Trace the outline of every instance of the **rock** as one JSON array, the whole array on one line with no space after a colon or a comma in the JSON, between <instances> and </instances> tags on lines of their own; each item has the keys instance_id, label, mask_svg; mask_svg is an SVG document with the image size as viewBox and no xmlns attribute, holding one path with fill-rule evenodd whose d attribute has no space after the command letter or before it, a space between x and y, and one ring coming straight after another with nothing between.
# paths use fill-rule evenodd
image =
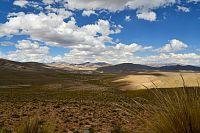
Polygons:
<instances>
[{"instance_id":1,"label":"rock","mask_svg":"<svg viewBox=\"0 0 200 133\"><path fill-rule=\"evenodd\" d=\"M15 118L19 118L21 117L17 114L13 114L12 117Z\"/></svg>"},{"instance_id":2,"label":"rock","mask_svg":"<svg viewBox=\"0 0 200 133\"><path fill-rule=\"evenodd\" d=\"M54 108L60 108L60 105L55 105Z\"/></svg>"},{"instance_id":3,"label":"rock","mask_svg":"<svg viewBox=\"0 0 200 133\"><path fill-rule=\"evenodd\" d=\"M83 133L89 133L91 132L87 129L86 131L85 129Z\"/></svg>"}]
</instances>

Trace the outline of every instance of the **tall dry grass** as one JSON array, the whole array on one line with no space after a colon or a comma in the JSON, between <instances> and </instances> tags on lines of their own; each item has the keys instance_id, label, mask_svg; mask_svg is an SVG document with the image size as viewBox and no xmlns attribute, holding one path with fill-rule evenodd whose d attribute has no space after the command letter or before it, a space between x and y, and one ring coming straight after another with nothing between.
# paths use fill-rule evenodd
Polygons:
<instances>
[{"instance_id":1,"label":"tall dry grass","mask_svg":"<svg viewBox=\"0 0 200 133\"><path fill-rule=\"evenodd\" d=\"M151 113L153 114L151 118L147 120L148 127L151 131L153 133L200 133L200 101L198 93L196 89L188 90L184 88L183 89L178 91L174 91L170 93L164 94L159 91L154 92L156 99L155 103L152 107Z\"/></svg>"},{"instance_id":2,"label":"tall dry grass","mask_svg":"<svg viewBox=\"0 0 200 133\"><path fill-rule=\"evenodd\" d=\"M38 118L33 118L35 119L30 119L30 120L26 122L18 128L17 133L53 133L52 129L51 129L48 127L44 126Z\"/></svg>"},{"instance_id":3,"label":"tall dry grass","mask_svg":"<svg viewBox=\"0 0 200 133\"><path fill-rule=\"evenodd\" d=\"M155 89L152 91L154 95L155 99L154 104L151 105L150 108L143 108L146 110L153 116L148 119L147 120L147 124L150 131L150 132L155 133L200 133L200 98L199 87L197 88L187 88L185 81L182 75L181 76L181 77L183 81L183 88L176 89L170 90L163 92L157 89Z\"/></svg>"}]
</instances>

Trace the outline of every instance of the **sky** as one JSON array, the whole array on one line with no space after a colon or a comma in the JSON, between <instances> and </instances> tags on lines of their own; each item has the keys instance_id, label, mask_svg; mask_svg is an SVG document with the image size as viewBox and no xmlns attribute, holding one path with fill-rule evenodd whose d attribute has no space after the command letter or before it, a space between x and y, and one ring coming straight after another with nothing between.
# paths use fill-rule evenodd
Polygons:
<instances>
[{"instance_id":1,"label":"sky","mask_svg":"<svg viewBox=\"0 0 200 133\"><path fill-rule=\"evenodd\" d=\"M113 64L125 63L146 64L166 64L175 63L179 64L200 66L200 0L0 0L0 58L23 62L39 62L43 63L60 62L72 63L95 62L105 62Z\"/></svg>"}]
</instances>

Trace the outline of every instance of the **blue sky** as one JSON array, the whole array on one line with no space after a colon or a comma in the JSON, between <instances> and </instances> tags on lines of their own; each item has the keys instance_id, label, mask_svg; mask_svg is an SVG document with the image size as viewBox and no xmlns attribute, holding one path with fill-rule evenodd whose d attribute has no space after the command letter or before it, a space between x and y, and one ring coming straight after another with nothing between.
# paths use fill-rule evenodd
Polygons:
<instances>
[{"instance_id":1,"label":"blue sky","mask_svg":"<svg viewBox=\"0 0 200 133\"><path fill-rule=\"evenodd\" d=\"M0 58L24 62L31 61L47 63L52 62L67 62L71 63L94 62L106 62L114 64L128 62L145 64L174 63L183 64L200 65L200 0L190 0L186 1L174 0L112 0L108 1L100 0L39 0L0 0Z\"/></svg>"}]
</instances>

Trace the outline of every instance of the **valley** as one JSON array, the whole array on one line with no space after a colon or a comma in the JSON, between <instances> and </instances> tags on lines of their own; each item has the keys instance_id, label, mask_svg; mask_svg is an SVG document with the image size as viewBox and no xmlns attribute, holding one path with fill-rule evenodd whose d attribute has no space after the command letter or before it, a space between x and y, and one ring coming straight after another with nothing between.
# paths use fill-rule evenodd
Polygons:
<instances>
[{"instance_id":1,"label":"valley","mask_svg":"<svg viewBox=\"0 0 200 133\"><path fill-rule=\"evenodd\" d=\"M112 67L111 65L99 67L94 70L82 69L69 70L43 64L35 63L23 63L6 60L0 60L0 127L4 128L9 132L16 132L22 126L30 120L38 119L42 126L47 126L51 132L62 133L84 133L89 132L108 133L118 131L132 133L151 132L145 121L153 115L143 109L138 103L148 107L150 103L155 99L154 94L150 91L144 88L143 84L150 89L155 88L154 83L164 92L172 91L165 88L179 88L183 86L183 80L180 75L181 73L184 78L186 87L191 87L198 86L197 82L200 77L199 72L183 71L166 72L158 71L148 71L142 72L131 69L124 69L120 70L120 73L110 72L100 72L99 69L104 69L104 67Z\"/></svg>"}]
</instances>

